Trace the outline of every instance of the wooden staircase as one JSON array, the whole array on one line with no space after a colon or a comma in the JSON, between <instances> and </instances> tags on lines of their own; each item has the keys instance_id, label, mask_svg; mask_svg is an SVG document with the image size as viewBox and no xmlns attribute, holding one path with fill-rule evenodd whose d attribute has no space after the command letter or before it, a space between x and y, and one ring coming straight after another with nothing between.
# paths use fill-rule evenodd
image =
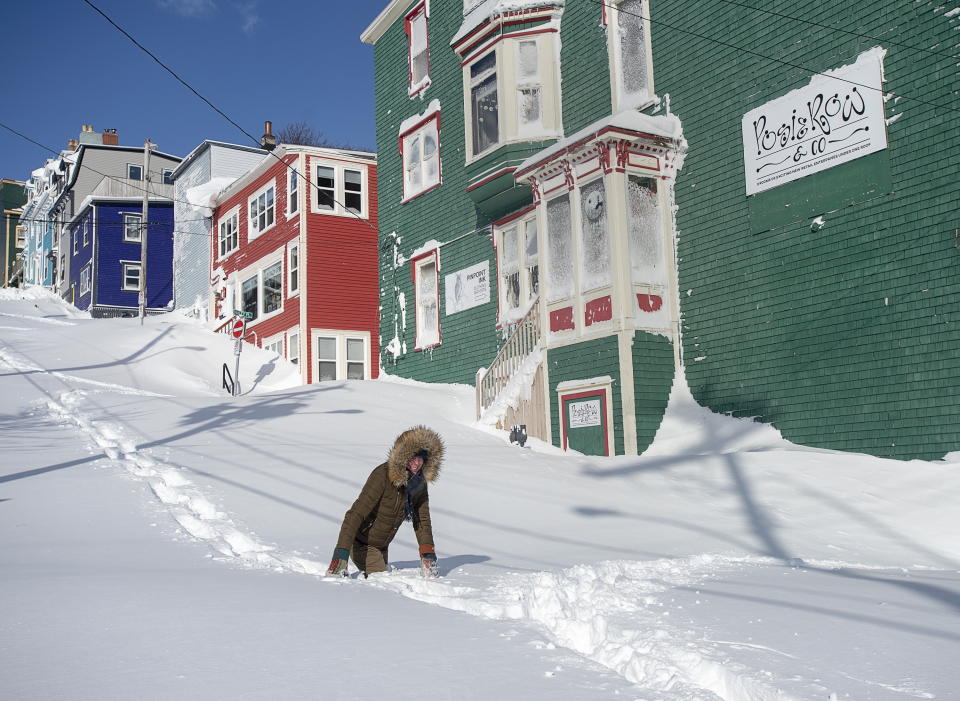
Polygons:
<instances>
[{"instance_id":1,"label":"wooden staircase","mask_svg":"<svg viewBox=\"0 0 960 701\"><path fill-rule=\"evenodd\" d=\"M476 403L477 419L481 420L509 388L511 394L517 393L497 423L498 428L507 429L516 424L526 424L527 435L549 442L551 438L546 435L546 413L549 409L544 403L543 362L539 361L541 346L540 299L538 298L525 315L514 327L511 334L487 369L480 369L477 374L476 385ZM532 373L532 379L520 386L521 378ZM518 382L511 383L516 378Z\"/></svg>"}]
</instances>

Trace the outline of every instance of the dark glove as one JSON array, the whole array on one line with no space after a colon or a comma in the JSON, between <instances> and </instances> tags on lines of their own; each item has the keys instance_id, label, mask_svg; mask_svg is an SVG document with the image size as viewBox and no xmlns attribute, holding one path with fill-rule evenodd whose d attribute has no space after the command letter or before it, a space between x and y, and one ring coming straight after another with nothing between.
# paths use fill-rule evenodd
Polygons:
<instances>
[{"instance_id":1,"label":"dark glove","mask_svg":"<svg viewBox=\"0 0 960 701\"><path fill-rule=\"evenodd\" d=\"M349 556L349 550L345 548L336 548L333 553L333 557L327 572L328 575L339 576L346 576Z\"/></svg>"},{"instance_id":2,"label":"dark glove","mask_svg":"<svg viewBox=\"0 0 960 701\"><path fill-rule=\"evenodd\" d=\"M421 562L421 572L424 577L434 577L438 576L437 563L437 558L433 544L424 544L419 547Z\"/></svg>"}]
</instances>

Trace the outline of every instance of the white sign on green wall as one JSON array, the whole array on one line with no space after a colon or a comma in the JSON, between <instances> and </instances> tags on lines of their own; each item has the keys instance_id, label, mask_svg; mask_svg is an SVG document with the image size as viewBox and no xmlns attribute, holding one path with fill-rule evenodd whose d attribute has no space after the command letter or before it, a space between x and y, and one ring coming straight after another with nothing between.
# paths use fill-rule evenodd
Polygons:
<instances>
[{"instance_id":1,"label":"white sign on green wall","mask_svg":"<svg viewBox=\"0 0 960 701\"><path fill-rule=\"evenodd\" d=\"M855 63L814 76L806 87L794 90L745 114L741 120L747 195L758 193L887 148L882 87L884 49L876 47L859 55Z\"/></svg>"},{"instance_id":2,"label":"white sign on green wall","mask_svg":"<svg viewBox=\"0 0 960 701\"><path fill-rule=\"evenodd\" d=\"M449 315L490 302L490 289L488 260L445 276L445 314Z\"/></svg>"}]
</instances>

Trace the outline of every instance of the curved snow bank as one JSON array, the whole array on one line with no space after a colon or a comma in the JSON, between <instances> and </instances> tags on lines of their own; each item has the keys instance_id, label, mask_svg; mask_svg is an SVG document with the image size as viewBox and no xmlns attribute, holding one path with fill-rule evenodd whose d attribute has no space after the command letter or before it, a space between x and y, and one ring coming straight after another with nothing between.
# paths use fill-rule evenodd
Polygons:
<instances>
[{"instance_id":1,"label":"curved snow bank","mask_svg":"<svg viewBox=\"0 0 960 701\"><path fill-rule=\"evenodd\" d=\"M745 418L738 418L716 413L698 404L692 394L686 381L684 368L680 367L676 373L664 417L652 444L642 455L646 456L666 456L725 453L778 449L806 450L784 439L778 430L771 425Z\"/></svg>"},{"instance_id":2,"label":"curved snow bank","mask_svg":"<svg viewBox=\"0 0 960 701\"><path fill-rule=\"evenodd\" d=\"M720 698L729 701L790 701L795 698L761 678L759 673L729 659L725 651L694 633L671 623L662 595L678 587L692 588L715 575L718 569L739 563L742 559L703 555L687 559L647 561L611 561L590 565L579 565L562 571L507 575L496 579L486 589L460 586L443 579L420 579L405 571L370 577L371 586L394 591L416 600L494 620L524 620L542 629L554 644L573 650L652 692L667 693L673 701L703 701Z\"/></svg>"}]
</instances>

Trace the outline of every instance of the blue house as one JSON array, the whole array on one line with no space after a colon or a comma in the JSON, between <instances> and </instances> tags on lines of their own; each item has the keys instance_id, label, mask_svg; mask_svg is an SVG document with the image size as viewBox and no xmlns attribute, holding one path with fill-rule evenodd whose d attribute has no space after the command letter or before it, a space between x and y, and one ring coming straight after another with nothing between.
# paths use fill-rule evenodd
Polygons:
<instances>
[{"instance_id":1,"label":"blue house","mask_svg":"<svg viewBox=\"0 0 960 701\"><path fill-rule=\"evenodd\" d=\"M151 312L166 311L173 300L173 240L174 222L173 203L169 200L151 199L145 228L142 219L141 200L132 198L122 199L89 197L83 204L77 214L67 226L68 236L64 242L69 248L65 253L68 262L72 300L79 309L89 310L94 317L133 316L138 311L141 264L141 236L145 229L147 234L147 310Z\"/></svg>"}]
</instances>

